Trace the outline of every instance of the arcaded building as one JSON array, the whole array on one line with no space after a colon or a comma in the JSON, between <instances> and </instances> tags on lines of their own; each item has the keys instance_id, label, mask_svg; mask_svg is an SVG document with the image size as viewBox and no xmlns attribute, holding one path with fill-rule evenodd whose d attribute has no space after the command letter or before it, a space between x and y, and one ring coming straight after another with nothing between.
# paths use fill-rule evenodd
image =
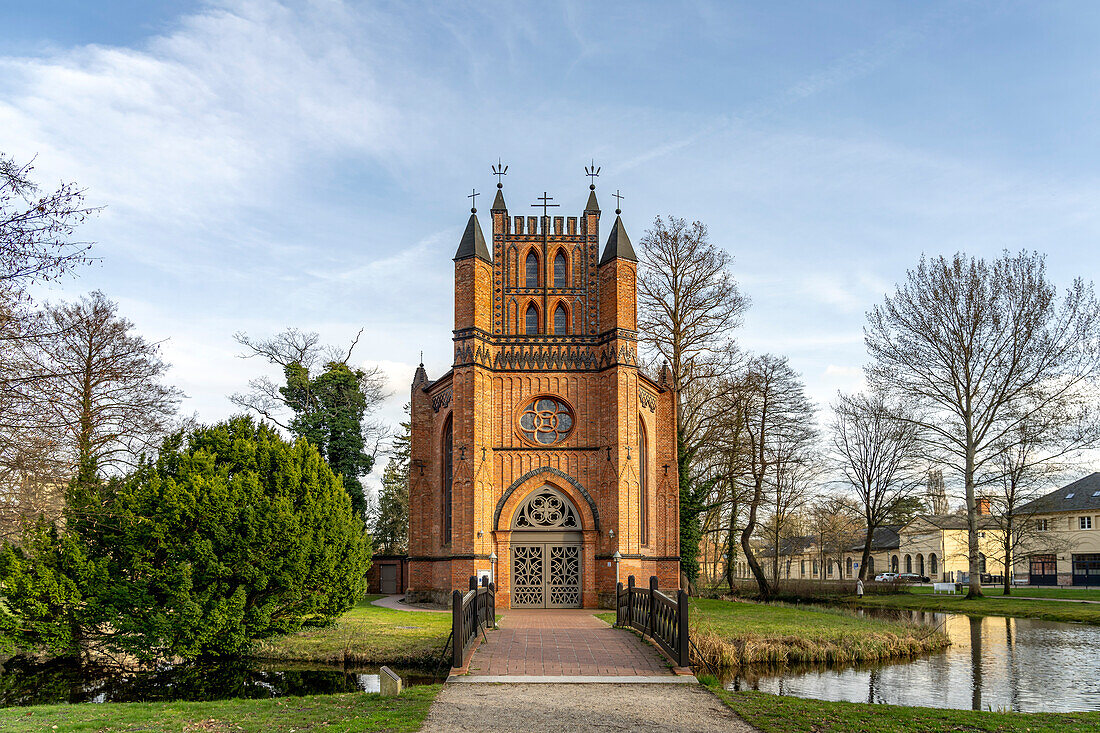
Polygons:
<instances>
[{"instance_id":1,"label":"arcaded building","mask_svg":"<svg viewBox=\"0 0 1100 733\"><path fill-rule=\"evenodd\" d=\"M433 381L421 364L413 380L408 593L411 599L445 600L453 589L466 589L470 575L491 575L497 586L497 604L504 607L591 607L610 602L618 573L624 583L633 574L643 583L656 574L663 589L679 588L678 501L675 400L668 371L653 377L644 374L638 357L637 258L618 211L600 254L600 208L592 185L581 217L549 216L549 199L541 199L542 216L510 216L499 182L487 242L474 208L455 255L454 361L450 369Z\"/></svg>"}]
</instances>

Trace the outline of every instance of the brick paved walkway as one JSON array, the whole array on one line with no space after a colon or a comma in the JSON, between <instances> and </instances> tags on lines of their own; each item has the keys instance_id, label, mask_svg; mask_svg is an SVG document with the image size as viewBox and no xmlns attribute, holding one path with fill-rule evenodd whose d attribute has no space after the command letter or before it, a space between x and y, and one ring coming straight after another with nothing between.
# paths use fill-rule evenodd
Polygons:
<instances>
[{"instance_id":1,"label":"brick paved walkway","mask_svg":"<svg viewBox=\"0 0 1100 733\"><path fill-rule=\"evenodd\" d=\"M614 628L597 618L592 610L508 610L503 612L499 630L488 632L487 639L475 651L469 663L469 675L512 676L638 676L673 675L669 665L656 649L630 632Z\"/></svg>"}]
</instances>

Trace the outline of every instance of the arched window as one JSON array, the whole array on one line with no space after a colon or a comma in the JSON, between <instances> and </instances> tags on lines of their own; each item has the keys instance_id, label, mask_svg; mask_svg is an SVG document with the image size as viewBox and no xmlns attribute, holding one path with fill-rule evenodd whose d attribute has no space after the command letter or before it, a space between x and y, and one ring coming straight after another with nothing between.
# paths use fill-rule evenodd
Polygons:
<instances>
[{"instance_id":1,"label":"arched window","mask_svg":"<svg viewBox=\"0 0 1100 733\"><path fill-rule=\"evenodd\" d=\"M906 573L912 573L912 557L908 553L905 557L905 563Z\"/></svg>"},{"instance_id":2,"label":"arched window","mask_svg":"<svg viewBox=\"0 0 1100 733\"><path fill-rule=\"evenodd\" d=\"M450 545L452 529L453 448L453 424L452 417L448 416L444 429L442 445L442 528L442 545Z\"/></svg>"},{"instance_id":3,"label":"arched window","mask_svg":"<svg viewBox=\"0 0 1100 733\"><path fill-rule=\"evenodd\" d=\"M893 555L891 559L891 571L895 573L899 572L899 559L897 555Z\"/></svg>"},{"instance_id":4,"label":"arched window","mask_svg":"<svg viewBox=\"0 0 1100 733\"><path fill-rule=\"evenodd\" d=\"M917 554L917 574L923 576L924 576L925 572L925 565L924 558L923 554Z\"/></svg>"},{"instance_id":5,"label":"arched window","mask_svg":"<svg viewBox=\"0 0 1100 733\"><path fill-rule=\"evenodd\" d=\"M639 528L641 543L644 547L649 544L648 531L648 461L647 438L645 428L640 416L639 419L639 443L638 447L639 483Z\"/></svg>"},{"instance_id":6,"label":"arched window","mask_svg":"<svg viewBox=\"0 0 1100 733\"><path fill-rule=\"evenodd\" d=\"M530 304L527 309L525 317L525 333L528 335L537 335L539 330L539 321L537 308L532 304Z\"/></svg>"},{"instance_id":7,"label":"arched window","mask_svg":"<svg viewBox=\"0 0 1100 733\"><path fill-rule=\"evenodd\" d=\"M525 266L525 287L531 288L538 287L539 281L539 264L537 255L532 251L527 256Z\"/></svg>"},{"instance_id":8,"label":"arched window","mask_svg":"<svg viewBox=\"0 0 1100 733\"><path fill-rule=\"evenodd\" d=\"M560 302L555 310L554 319L554 333L558 335L567 334L568 332L568 319L565 307Z\"/></svg>"},{"instance_id":9,"label":"arched window","mask_svg":"<svg viewBox=\"0 0 1100 733\"><path fill-rule=\"evenodd\" d=\"M939 572L938 567L938 559L936 554L932 553L929 557L930 573L931 577L935 579Z\"/></svg>"},{"instance_id":10,"label":"arched window","mask_svg":"<svg viewBox=\"0 0 1100 733\"><path fill-rule=\"evenodd\" d=\"M853 573L853 563L851 557L846 557L846 577L852 578Z\"/></svg>"},{"instance_id":11,"label":"arched window","mask_svg":"<svg viewBox=\"0 0 1100 733\"><path fill-rule=\"evenodd\" d=\"M564 253L560 249L554 258L554 282L556 288L564 288L568 286L567 279L567 261Z\"/></svg>"}]
</instances>

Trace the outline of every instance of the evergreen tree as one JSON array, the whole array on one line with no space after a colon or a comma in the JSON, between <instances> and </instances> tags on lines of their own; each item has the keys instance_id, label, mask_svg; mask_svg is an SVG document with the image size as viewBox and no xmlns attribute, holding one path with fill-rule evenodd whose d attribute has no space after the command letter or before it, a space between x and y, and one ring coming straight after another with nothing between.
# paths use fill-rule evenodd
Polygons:
<instances>
[{"instance_id":1,"label":"evergreen tree","mask_svg":"<svg viewBox=\"0 0 1100 733\"><path fill-rule=\"evenodd\" d=\"M402 431L394 436L389 459L382 477L382 487L379 493L377 510L372 523L372 531L374 542L386 553L402 553L407 551L409 511L409 476L411 445L411 429L409 420L401 423ZM410 405L405 405L406 413Z\"/></svg>"},{"instance_id":2,"label":"evergreen tree","mask_svg":"<svg viewBox=\"0 0 1100 733\"><path fill-rule=\"evenodd\" d=\"M237 334L235 339L249 350L245 356L259 356L282 367L285 383L281 387L266 377L251 380L249 393L231 395L232 401L259 414L297 437L303 437L316 447L334 472L341 477L356 514L365 521L368 507L360 477L372 470L375 460L373 451L385 434L382 423L368 419L375 409L385 399L384 378L378 369L353 368L348 364L359 336L344 353L332 347L321 346L318 334L289 329L267 340L253 340L244 334ZM288 421L283 415L288 409L293 414Z\"/></svg>"},{"instance_id":3,"label":"evergreen tree","mask_svg":"<svg viewBox=\"0 0 1100 733\"><path fill-rule=\"evenodd\" d=\"M8 612L0 621L8 640L28 649L41 648L56 654L77 654L91 649L128 654L145 661L243 653L253 640L297 630L305 623L324 623L336 618L361 597L372 548L340 482L313 446L303 438L289 444L271 428L243 417L171 438L165 444L156 463L143 465L133 475L105 483L74 481L62 524L39 526L22 550L8 545L0 557L0 596Z\"/></svg>"}]
</instances>

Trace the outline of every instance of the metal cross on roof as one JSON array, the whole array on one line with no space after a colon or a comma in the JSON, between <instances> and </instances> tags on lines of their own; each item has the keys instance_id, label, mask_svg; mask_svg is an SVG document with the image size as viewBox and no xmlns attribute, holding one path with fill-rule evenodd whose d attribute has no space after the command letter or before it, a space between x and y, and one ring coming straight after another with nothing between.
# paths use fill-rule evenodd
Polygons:
<instances>
[{"instance_id":1,"label":"metal cross on roof","mask_svg":"<svg viewBox=\"0 0 1100 733\"><path fill-rule=\"evenodd\" d=\"M590 166L585 166L586 176L590 177L590 183L594 186L594 179L599 176L601 168L596 166L592 158Z\"/></svg>"},{"instance_id":2,"label":"metal cross on roof","mask_svg":"<svg viewBox=\"0 0 1100 733\"><path fill-rule=\"evenodd\" d=\"M471 211L476 213L476 198L479 194L476 189L472 189L472 193L466 197L472 198Z\"/></svg>"},{"instance_id":3,"label":"metal cross on roof","mask_svg":"<svg viewBox=\"0 0 1100 733\"><path fill-rule=\"evenodd\" d=\"M621 210L621 199L626 198L620 194L618 188L613 196L617 201L617 205L616 203L617 210Z\"/></svg>"},{"instance_id":4,"label":"metal cross on roof","mask_svg":"<svg viewBox=\"0 0 1100 733\"><path fill-rule=\"evenodd\" d=\"M498 182L497 187L502 188L502 176L506 175L508 167L507 165L503 165L500 158L498 156L498 164L492 166L493 174L498 177Z\"/></svg>"},{"instance_id":5,"label":"metal cross on roof","mask_svg":"<svg viewBox=\"0 0 1100 733\"><path fill-rule=\"evenodd\" d=\"M548 197L547 192L544 191L543 197L537 197L542 203L531 204L532 207L543 207L544 211L543 215L544 217L548 216L548 208L553 207L558 207L558 204L550 204L549 201L553 200L553 197Z\"/></svg>"}]
</instances>

